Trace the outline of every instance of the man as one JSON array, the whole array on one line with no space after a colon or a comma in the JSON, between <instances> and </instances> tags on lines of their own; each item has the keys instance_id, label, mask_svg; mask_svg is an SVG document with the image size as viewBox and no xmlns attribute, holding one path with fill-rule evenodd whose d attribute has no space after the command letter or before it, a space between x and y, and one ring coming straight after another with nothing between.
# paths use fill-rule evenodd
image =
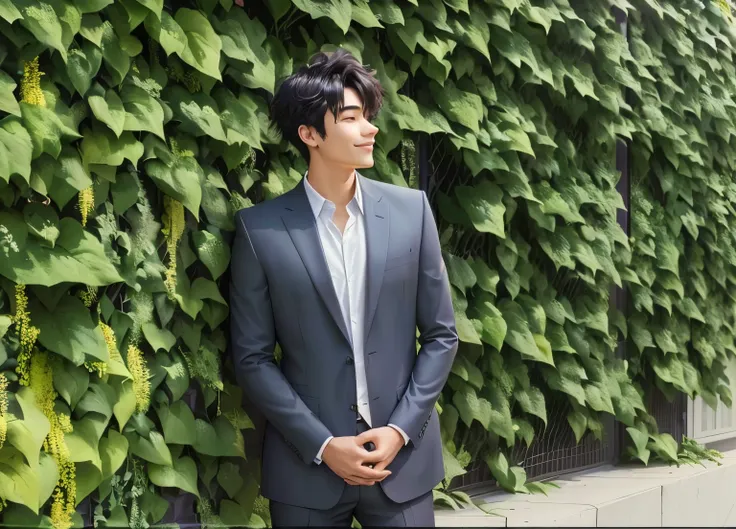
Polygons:
<instances>
[{"instance_id":1,"label":"man","mask_svg":"<svg viewBox=\"0 0 736 529\"><path fill-rule=\"evenodd\" d=\"M238 212L231 267L231 326L233 359L238 382L250 400L262 411L267 421L262 458L262 494L270 499L273 526L350 526L353 514L363 526L433 526L432 488L444 477L439 422L434 406L450 372L458 344L449 286L432 213L424 193L360 177L356 169L373 166L373 146L378 129L370 122L381 107L383 92L378 80L348 52L340 50L332 54L320 54L281 85L272 102L273 122L308 161L308 174L294 189L275 199ZM278 341L284 356L278 365L272 353ZM416 328L421 348L416 352Z\"/></svg>"}]
</instances>

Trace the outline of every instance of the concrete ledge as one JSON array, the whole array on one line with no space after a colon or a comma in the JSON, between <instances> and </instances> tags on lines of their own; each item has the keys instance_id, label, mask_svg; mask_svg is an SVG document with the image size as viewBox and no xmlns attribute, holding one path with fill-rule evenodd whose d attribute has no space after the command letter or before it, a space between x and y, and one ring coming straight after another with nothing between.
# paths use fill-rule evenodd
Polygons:
<instances>
[{"instance_id":1,"label":"concrete ledge","mask_svg":"<svg viewBox=\"0 0 736 529\"><path fill-rule=\"evenodd\" d=\"M725 452L722 467L708 462L704 465L675 467L663 465L603 467L589 471L565 476L553 481L561 487L551 490L548 495L515 495L504 493L492 493L473 497L474 502L491 511L491 516L475 506L458 511L439 509L435 511L437 527L573 527L736 527L736 450Z\"/></svg>"}]
</instances>

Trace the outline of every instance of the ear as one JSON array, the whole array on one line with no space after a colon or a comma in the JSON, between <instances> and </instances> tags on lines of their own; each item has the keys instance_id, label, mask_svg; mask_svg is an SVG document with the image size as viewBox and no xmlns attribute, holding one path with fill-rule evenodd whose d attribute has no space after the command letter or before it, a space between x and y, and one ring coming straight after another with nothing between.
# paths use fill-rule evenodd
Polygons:
<instances>
[{"instance_id":1,"label":"ear","mask_svg":"<svg viewBox=\"0 0 736 529\"><path fill-rule=\"evenodd\" d=\"M300 125L298 129L298 134L300 138L307 146L316 148L318 145L317 137L318 137L317 131L313 127L309 127L305 125Z\"/></svg>"}]
</instances>

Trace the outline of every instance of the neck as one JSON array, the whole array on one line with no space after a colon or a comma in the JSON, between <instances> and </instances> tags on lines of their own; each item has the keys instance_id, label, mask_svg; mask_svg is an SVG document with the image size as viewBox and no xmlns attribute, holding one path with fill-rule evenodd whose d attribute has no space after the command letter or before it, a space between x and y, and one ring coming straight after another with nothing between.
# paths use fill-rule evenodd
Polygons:
<instances>
[{"instance_id":1,"label":"neck","mask_svg":"<svg viewBox=\"0 0 736 529\"><path fill-rule=\"evenodd\" d=\"M329 166L322 162L319 158L313 157L310 162L307 176L310 184L318 193L326 199L334 203L338 207L345 207L353 197L355 193L355 181L356 175L355 170L350 168Z\"/></svg>"}]
</instances>

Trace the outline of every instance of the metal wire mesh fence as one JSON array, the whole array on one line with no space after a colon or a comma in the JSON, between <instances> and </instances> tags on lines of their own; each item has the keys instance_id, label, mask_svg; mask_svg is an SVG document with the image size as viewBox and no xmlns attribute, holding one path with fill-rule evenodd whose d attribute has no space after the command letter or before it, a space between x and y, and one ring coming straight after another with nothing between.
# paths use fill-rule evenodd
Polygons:
<instances>
[{"instance_id":1,"label":"metal wire mesh fence","mask_svg":"<svg viewBox=\"0 0 736 529\"><path fill-rule=\"evenodd\" d=\"M567 421L567 416L571 408L567 401L560 399L551 402L548 412L548 423L546 428L540 420L535 426L536 435L531 445L521 444L516 445L509 456L509 463L524 468L529 480L539 480L614 462L613 421L605 426L600 440L588 431L578 443ZM486 464L482 460L474 463L466 474L455 479L450 485L450 490L462 490L471 494L475 491L495 486L495 482Z\"/></svg>"}]
</instances>

